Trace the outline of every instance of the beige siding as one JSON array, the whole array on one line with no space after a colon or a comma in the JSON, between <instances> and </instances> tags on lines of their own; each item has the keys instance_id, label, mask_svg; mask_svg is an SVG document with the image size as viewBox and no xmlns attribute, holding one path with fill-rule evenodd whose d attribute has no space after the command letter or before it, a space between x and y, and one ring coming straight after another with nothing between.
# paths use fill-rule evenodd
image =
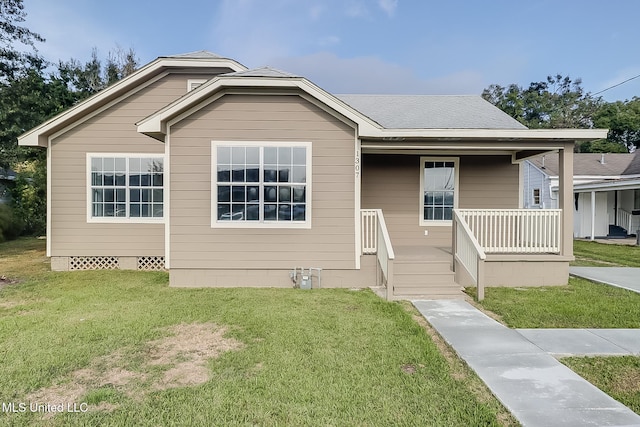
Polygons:
<instances>
[{"instance_id":1,"label":"beige siding","mask_svg":"<svg viewBox=\"0 0 640 427\"><path fill-rule=\"evenodd\" d=\"M172 283L178 285L184 284L190 276L177 276L176 269L252 269L259 270L284 269L288 270L298 266L328 269L351 269L355 268L354 181L354 129L310 103L297 96L253 95L227 95L170 128L171 177L170 266L176 279ZM312 143L312 160L311 229L211 228L211 140L242 141L295 141Z\"/></svg>"},{"instance_id":2,"label":"beige siding","mask_svg":"<svg viewBox=\"0 0 640 427\"><path fill-rule=\"evenodd\" d=\"M365 154L363 158L362 177L362 209L381 208L394 246L408 246L423 245L439 247L451 247L451 226L420 226L420 181L422 177L420 167L420 155L381 155ZM511 164L511 156L460 156L459 173L459 208L518 208L519 184L519 166Z\"/></svg>"},{"instance_id":3,"label":"beige siding","mask_svg":"<svg viewBox=\"0 0 640 427\"><path fill-rule=\"evenodd\" d=\"M171 74L153 83L118 103L86 120L53 140L51 146L51 235L51 256L164 256L164 224L150 224L118 223L114 224L87 223L87 194L86 153L164 153L164 144L137 132L135 123L166 105L186 92L187 78L201 78L202 74Z\"/></svg>"}]
</instances>

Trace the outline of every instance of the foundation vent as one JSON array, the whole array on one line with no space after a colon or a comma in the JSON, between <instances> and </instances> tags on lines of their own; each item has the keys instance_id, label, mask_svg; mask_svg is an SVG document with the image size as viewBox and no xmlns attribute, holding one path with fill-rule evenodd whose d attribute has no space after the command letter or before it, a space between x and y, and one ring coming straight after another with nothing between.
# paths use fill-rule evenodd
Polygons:
<instances>
[{"instance_id":1,"label":"foundation vent","mask_svg":"<svg viewBox=\"0 0 640 427\"><path fill-rule=\"evenodd\" d=\"M69 270L87 270L110 269L118 269L119 267L118 257L102 256L76 256L74 257L69 257Z\"/></svg>"},{"instance_id":2,"label":"foundation vent","mask_svg":"<svg viewBox=\"0 0 640 427\"><path fill-rule=\"evenodd\" d=\"M165 261L163 256L145 256L137 258L137 269L144 271L165 270Z\"/></svg>"}]
</instances>

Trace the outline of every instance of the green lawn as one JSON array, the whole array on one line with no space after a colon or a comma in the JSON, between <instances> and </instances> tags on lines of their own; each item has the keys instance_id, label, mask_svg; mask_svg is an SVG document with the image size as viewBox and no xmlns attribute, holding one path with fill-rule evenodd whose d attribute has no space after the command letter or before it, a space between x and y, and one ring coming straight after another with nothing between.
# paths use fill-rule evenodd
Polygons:
<instances>
[{"instance_id":1,"label":"green lawn","mask_svg":"<svg viewBox=\"0 0 640 427\"><path fill-rule=\"evenodd\" d=\"M504 323L513 328L640 328L640 294L574 277L571 277L568 286L556 287L522 288L486 288L485 300L479 303L482 308L491 312ZM640 356L627 356L625 357L577 357L560 359L563 363L605 392L640 414ZM576 265L603 266L640 266L640 248L631 246L621 246L575 240L574 249L577 260ZM466 291L473 295L476 290L471 288Z\"/></svg>"},{"instance_id":2,"label":"green lawn","mask_svg":"<svg viewBox=\"0 0 640 427\"><path fill-rule=\"evenodd\" d=\"M626 290L592 282L584 279L571 277L568 286L505 288L485 288L485 300L478 303L482 308L496 314L503 323L512 328L640 328L640 294ZM468 288L467 293L475 295L475 288Z\"/></svg>"},{"instance_id":3,"label":"green lawn","mask_svg":"<svg viewBox=\"0 0 640 427\"><path fill-rule=\"evenodd\" d=\"M28 239L0 244L0 275L6 276L0 285L0 401L18 403L86 403L87 413L62 413L52 417L34 412L0 414L0 425L150 425L359 425L363 426L412 425L512 425L517 424L467 368L441 351L405 305L383 301L369 291L268 289L169 289L167 274L159 272L100 271L59 273L49 272L43 252L44 242Z\"/></svg>"},{"instance_id":4,"label":"green lawn","mask_svg":"<svg viewBox=\"0 0 640 427\"><path fill-rule=\"evenodd\" d=\"M560 360L566 365L602 390L640 415L640 357L626 356L622 357L581 357L565 358Z\"/></svg>"},{"instance_id":5,"label":"green lawn","mask_svg":"<svg viewBox=\"0 0 640 427\"><path fill-rule=\"evenodd\" d=\"M614 245L588 241L574 240L574 253L576 260L571 264L577 266L617 266L640 267L640 247L636 246Z\"/></svg>"}]
</instances>

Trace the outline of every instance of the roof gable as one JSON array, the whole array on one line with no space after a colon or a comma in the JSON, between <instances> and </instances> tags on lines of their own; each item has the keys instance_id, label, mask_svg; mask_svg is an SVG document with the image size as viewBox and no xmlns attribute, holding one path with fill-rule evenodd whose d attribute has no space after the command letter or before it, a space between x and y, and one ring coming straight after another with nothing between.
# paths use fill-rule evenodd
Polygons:
<instances>
[{"instance_id":1,"label":"roof gable","mask_svg":"<svg viewBox=\"0 0 640 427\"><path fill-rule=\"evenodd\" d=\"M221 57L206 51L199 51L181 55L177 55L170 57L161 57L146 65L127 77L113 84L94 95L57 115L38 126L26 132L18 137L18 145L47 147L49 136L71 125L92 112L130 93L163 73L172 69L183 68L205 68L241 71L247 68L234 60Z\"/></svg>"}]
</instances>

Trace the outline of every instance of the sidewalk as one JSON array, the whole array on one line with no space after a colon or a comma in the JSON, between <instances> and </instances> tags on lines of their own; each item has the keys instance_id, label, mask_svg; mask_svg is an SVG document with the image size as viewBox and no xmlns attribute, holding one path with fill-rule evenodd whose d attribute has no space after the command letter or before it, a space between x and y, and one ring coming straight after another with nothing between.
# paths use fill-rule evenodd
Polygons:
<instances>
[{"instance_id":1,"label":"sidewalk","mask_svg":"<svg viewBox=\"0 0 640 427\"><path fill-rule=\"evenodd\" d=\"M640 293L640 268L626 267L572 267L570 269L570 275L585 278L589 280L629 290Z\"/></svg>"},{"instance_id":2,"label":"sidewalk","mask_svg":"<svg viewBox=\"0 0 640 427\"><path fill-rule=\"evenodd\" d=\"M515 330L510 329L493 320L463 300L419 300L412 302L425 318L481 378L493 393L523 426L640 426L640 416L612 398L573 372L540 347L525 338L528 330L523 330L524 335ZM537 339L543 341L541 333ZM631 352L629 348L622 349ZM620 341L626 340L621 336Z\"/></svg>"}]
</instances>

